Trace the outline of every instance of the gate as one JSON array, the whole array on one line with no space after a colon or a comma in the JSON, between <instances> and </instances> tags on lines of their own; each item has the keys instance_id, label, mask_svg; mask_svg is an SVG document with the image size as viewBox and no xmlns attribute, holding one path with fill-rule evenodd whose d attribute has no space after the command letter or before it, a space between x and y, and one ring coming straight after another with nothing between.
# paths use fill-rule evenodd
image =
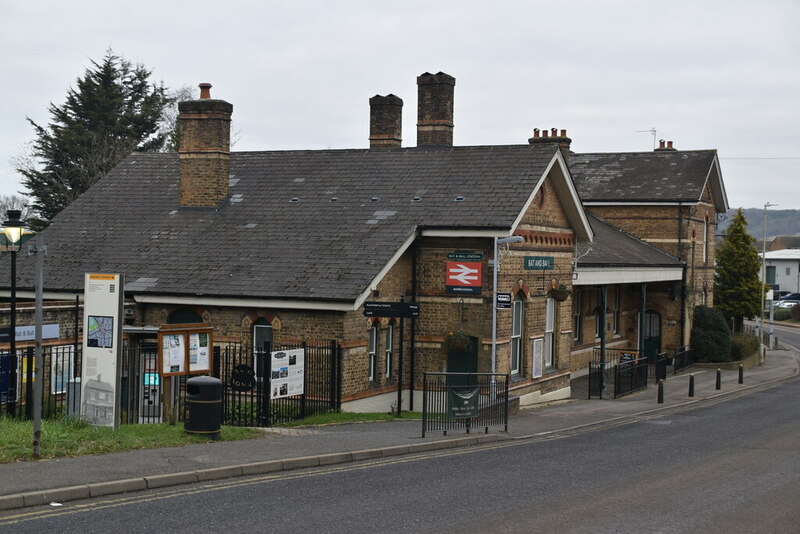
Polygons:
<instances>
[{"instance_id":1,"label":"gate","mask_svg":"<svg viewBox=\"0 0 800 534\"><path fill-rule=\"evenodd\" d=\"M341 373L340 347L335 340L328 342L305 342L297 344L272 344L268 341L262 348L253 348L239 344L231 344L219 348L218 362L219 366L215 373L223 382L223 424L235 426L270 426L302 419L312 415L338 411L340 407ZM305 349L303 377L303 393L298 395L281 396L279 391L272 391L271 380L281 378L280 371L271 369L271 352L276 351L289 351L296 349Z\"/></svg>"},{"instance_id":2,"label":"gate","mask_svg":"<svg viewBox=\"0 0 800 534\"><path fill-rule=\"evenodd\" d=\"M508 431L508 386L509 376L505 374L485 373L441 373L425 372L423 376L423 404L422 437L430 430L441 430L446 435L448 430L463 428L468 434L471 428L483 428L487 434L489 426L504 426L504 431Z\"/></svg>"}]
</instances>

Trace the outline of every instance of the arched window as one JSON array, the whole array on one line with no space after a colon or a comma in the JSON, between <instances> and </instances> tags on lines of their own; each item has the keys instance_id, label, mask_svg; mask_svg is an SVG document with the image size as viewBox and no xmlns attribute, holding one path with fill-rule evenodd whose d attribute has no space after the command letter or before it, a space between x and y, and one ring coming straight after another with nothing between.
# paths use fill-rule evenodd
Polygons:
<instances>
[{"instance_id":1,"label":"arched window","mask_svg":"<svg viewBox=\"0 0 800 534\"><path fill-rule=\"evenodd\" d=\"M555 302L553 298L546 298L546 305L545 326L544 349L544 366L547 368L554 366L555 339L554 335L555 325Z\"/></svg>"},{"instance_id":2,"label":"arched window","mask_svg":"<svg viewBox=\"0 0 800 534\"><path fill-rule=\"evenodd\" d=\"M513 301L512 308L511 358L510 367L510 374L520 374L520 365L522 350L522 336L524 320L524 302L522 298L522 291L518 292Z\"/></svg>"},{"instance_id":3,"label":"arched window","mask_svg":"<svg viewBox=\"0 0 800 534\"><path fill-rule=\"evenodd\" d=\"M203 318L193 309L188 307L181 307L171 313L168 318L168 324L202 323L204 322Z\"/></svg>"},{"instance_id":4,"label":"arched window","mask_svg":"<svg viewBox=\"0 0 800 534\"><path fill-rule=\"evenodd\" d=\"M389 323L386 329L385 336L385 375L387 380L392 378L393 352L394 323Z\"/></svg>"},{"instance_id":5,"label":"arched window","mask_svg":"<svg viewBox=\"0 0 800 534\"><path fill-rule=\"evenodd\" d=\"M368 348L368 377L370 381L377 381L377 349L378 329L377 324L373 323L370 327L369 331Z\"/></svg>"},{"instance_id":6,"label":"arched window","mask_svg":"<svg viewBox=\"0 0 800 534\"><path fill-rule=\"evenodd\" d=\"M708 264L708 218L707 215L704 219L703 236L703 260L704 264Z\"/></svg>"},{"instance_id":7,"label":"arched window","mask_svg":"<svg viewBox=\"0 0 800 534\"><path fill-rule=\"evenodd\" d=\"M260 379L263 375L263 368L269 368L270 362L264 359L269 357L269 351L272 350L273 334L273 328L267 319L260 317L253 324L252 336L253 344L253 352L255 359L255 364L256 374Z\"/></svg>"}]
</instances>

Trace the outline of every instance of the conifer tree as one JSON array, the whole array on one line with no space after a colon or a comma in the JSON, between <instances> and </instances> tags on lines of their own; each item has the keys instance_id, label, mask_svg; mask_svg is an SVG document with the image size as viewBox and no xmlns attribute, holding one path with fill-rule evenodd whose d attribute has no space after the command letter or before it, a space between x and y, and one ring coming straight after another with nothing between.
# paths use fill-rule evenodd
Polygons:
<instances>
[{"instance_id":1,"label":"conifer tree","mask_svg":"<svg viewBox=\"0 0 800 534\"><path fill-rule=\"evenodd\" d=\"M740 208L733 218L721 245L717 248L716 257L714 300L714 307L722 312L725 318L734 318L734 332L741 332L744 318L752 318L759 314L763 293L765 289L759 278L760 259L754 245L755 239L747 233L747 222Z\"/></svg>"},{"instance_id":2,"label":"conifer tree","mask_svg":"<svg viewBox=\"0 0 800 534\"><path fill-rule=\"evenodd\" d=\"M50 123L44 127L27 118L36 131L31 152L17 170L24 176L23 184L32 200L33 217L29 221L32 227L40 229L46 226L53 217L133 151L157 151L163 149L171 133L164 128L165 112L173 102L163 83L150 83L151 72L140 64L134 65L109 50L101 62L91 61L91 65L77 81L75 87L69 89L64 104L57 106L51 103L49 107Z\"/></svg>"}]
</instances>

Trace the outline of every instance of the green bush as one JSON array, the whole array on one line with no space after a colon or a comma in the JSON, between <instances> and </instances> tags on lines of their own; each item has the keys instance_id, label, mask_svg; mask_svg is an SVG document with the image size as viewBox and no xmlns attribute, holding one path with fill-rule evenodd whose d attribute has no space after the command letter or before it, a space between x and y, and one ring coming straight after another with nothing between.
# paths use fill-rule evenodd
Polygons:
<instances>
[{"instance_id":1,"label":"green bush","mask_svg":"<svg viewBox=\"0 0 800 534\"><path fill-rule=\"evenodd\" d=\"M731 338L731 359L735 361L744 359L758 352L759 348L759 341L757 336L746 334L733 334Z\"/></svg>"},{"instance_id":2,"label":"green bush","mask_svg":"<svg viewBox=\"0 0 800 534\"><path fill-rule=\"evenodd\" d=\"M792 320L793 319L797 321L800 321L800 305L794 305L790 310Z\"/></svg>"},{"instance_id":3,"label":"green bush","mask_svg":"<svg viewBox=\"0 0 800 534\"><path fill-rule=\"evenodd\" d=\"M773 316L774 320L779 321L784 321L790 319L792 315L792 311L786 308L775 308L773 312Z\"/></svg>"},{"instance_id":4,"label":"green bush","mask_svg":"<svg viewBox=\"0 0 800 534\"><path fill-rule=\"evenodd\" d=\"M694 318L691 333L691 344L698 362L722 362L731 361L731 334L725 319L719 310L702 306L697 306L694 311Z\"/></svg>"}]
</instances>

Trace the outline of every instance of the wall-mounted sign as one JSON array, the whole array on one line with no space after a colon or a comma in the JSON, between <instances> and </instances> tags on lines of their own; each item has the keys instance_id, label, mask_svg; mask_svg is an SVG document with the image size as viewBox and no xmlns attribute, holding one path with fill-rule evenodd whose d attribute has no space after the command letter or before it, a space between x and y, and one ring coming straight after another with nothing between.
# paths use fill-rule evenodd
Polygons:
<instances>
[{"instance_id":1,"label":"wall-mounted sign","mask_svg":"<svg viewBox=\"0 0 800 534\"><path fill-rule=\"evenodd\" d=\"M35 326L31 325L32 326L16 326L15 331L15 341L18 342L35 340ZM47 324L42 326L42 339L58 339L60 336L60 324ZM0 328L0 342L10 342L10 327Z\"/></svg>"},{"instance_id":2,"label":"wall-mounted sign","mask_svg":"<svg viewBox=\"0 0 800 534\"><path fill-rule=\"evenodd\" d=\"M363 315L366 317L403 317L407 318L414 317L418 317L420 312L420 307L418 303L414 302L365 302L364 305Z\"/></svg>"},{"instance_id":3,"label":"wall-mounted sign","mask_svg":"<svg viewBox=\"0 0 800 534\"><path fill-rule=\"evenodd\" d=\"M447 259L453 261L469 261L467 262L483 261L485 255L481 252L469 251L455 251L447 254Z\"/></svg>"},{"instance_id":4,"label":"wall-mounted sign","mask_svg":"<svg viewBox=\"0 0 800 534\"><path fill-rule=\"evenodd\" d=\"M446 291L450 294L464 294L479 295L481 292L482 278L482 262L448 261L446 264Z\"/></svg>"},{"instance_id":5,"label":"wall-mounted sign","mask_svg":"<svg viewBox=\"0 0 800 534\"><path fill-rule=\"evenodd\" d=\"M554 257L532 256L524 256L524 270L554 270Z\"/></svg>"},{"instance_id":6,"label":"wall-mounted sign","mask_svg":"<svg viewBox=\"0 0 800 534\"><path fill-rule=\"evenodd\" d=\"M497 297L496 304L497 309L510 309L511 307L512 297L511 293L497 293Z\"/></svg>"},{"instance_id":7,"label":"wall-mounted sign","mask_svg":"<svg viewBox=\"0 0 800 534\"><path fill-rule=\"evenodd\" d=\"M183 324L165 325L160 328L158 333L159 361L158 369L161 376L169 376L193 374L210 374L213 366L212 357L212 329L210 325L203 323L195 323L191 324Z\"/></svg>"},{"instance_id":8,"label":"wall-mounted sign","mask_svg":"<svg viewBox=\"0 0 800 534\"><path fill-rule=\"evenodd\" d=\"M121 322L123 299L123 279L121 274L109 274L87 273L85 277L82 372L81 391L81 415L89 423L95 426L102 426L118 428L119 424L118 414L120 387L120 375L119 354L122 336Z\"/></svg>"}]
</instances>

